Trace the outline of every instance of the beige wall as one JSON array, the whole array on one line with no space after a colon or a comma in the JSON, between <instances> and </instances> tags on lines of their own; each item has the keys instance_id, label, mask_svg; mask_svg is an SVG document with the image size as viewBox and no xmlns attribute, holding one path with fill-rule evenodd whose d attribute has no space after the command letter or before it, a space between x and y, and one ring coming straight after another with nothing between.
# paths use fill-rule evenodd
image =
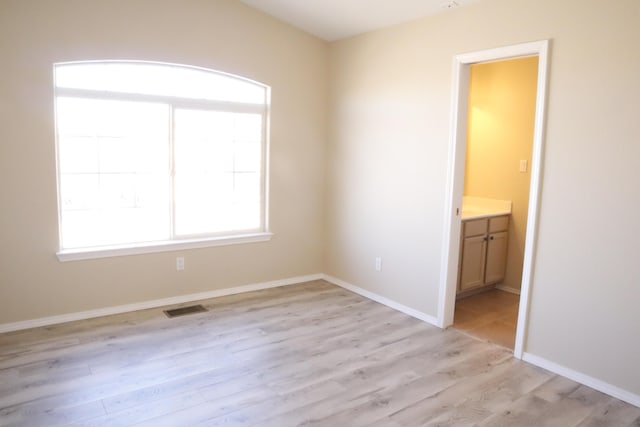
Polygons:
<instances>
[{"instance_id":1,"label":"beige wall","mask_svg":"<svg viewBox=\"0 0 640 427\"><path fill-rule=\"evenodd\" d=\"M638 338L640 286L640 247L636 243L640 230L640 194L638 190L640 147L640 49L640 3L636 0L609 1L551 0L485 0L453 11L332 44L330 51L330 129L327 172L328 180L326 272L354 284L433 316L437 315L438 288L441 272L442 241L451 102L452 58L456 54L536 40L551 39L550 74L539 232L533 277L530 319L524 351L640 395L640 342ZM374 256L384 257L383 271L375 273Z\"/></svg>"},{"instance_id":2,"label":"beige wall","mask_svg":"<svg viewBox=\"0 0 640 427\"><path fill-rule=\"evenodd\" d=\"M0 324L18 321L300 276L322 272L324 180L323 169L326 134L327 44L232 0L121 0L99 1L69 0L1 0L0 5L0 197L2 205L0 216ZM60 263L55 255L58 246L52 88L52 64L62 60L129 59L162 61L200 66L229 72L260 81L272 87L271 158L271 228L275 235L272 242L182 251L187 269L179 274L175 269L175 252Z\"/></svg>"},{"instance_id":3,"label":"beige wall","mask_svg":"<svg viewBox=\"0 0 640 427\"><path fill-rule=\"evenodd\" d=\"M471 65L469 104L469 119L464 191L463 195L512 201L512 212L509 228L507 266L503 286L513 289L520 289L522 276L529 196L530 172L532 153L537 89L538 57L532 57L505 61ZM527 160L527 172L519 172L520 160Z\"/></svg>"}]
</instances>

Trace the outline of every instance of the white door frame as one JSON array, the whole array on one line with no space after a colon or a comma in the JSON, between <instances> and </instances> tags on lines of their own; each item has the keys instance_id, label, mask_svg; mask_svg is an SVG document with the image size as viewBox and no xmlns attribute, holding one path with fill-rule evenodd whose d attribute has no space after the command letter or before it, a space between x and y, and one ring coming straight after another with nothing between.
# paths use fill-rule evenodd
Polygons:
<instances>
[{"instance_id":1,"label":"white door frame","mask_svg":"<svg viewBox=\"0 0 640 427\"><path fill-rule=\"evenodd\" d=\"M533 266L535 254L541 180L548 71L548 60L549 40L537 41L454 56L453 75L453 90L446 201L440 286L438 308L438 326L444 328L453 324L458 270L460 230L466 156L467 148L468 102L470 79L470 65L477 63L498 61L530 56L539 56L537 91L529 202L519 311L514 353L515 358L522 358L528 319L530 290L533 274Z\"/></svg>"}]
</instances>

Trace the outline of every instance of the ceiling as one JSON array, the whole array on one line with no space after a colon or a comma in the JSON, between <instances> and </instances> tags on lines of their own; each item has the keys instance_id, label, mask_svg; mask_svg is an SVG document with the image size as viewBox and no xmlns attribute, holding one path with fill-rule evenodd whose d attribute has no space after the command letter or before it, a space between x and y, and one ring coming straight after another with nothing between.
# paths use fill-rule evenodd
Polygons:
<instances>
[{"instance_id":1,"label":"ceiling","mask_svg":"<svg viewBox=\"0 0 640 427\"><path fill-rule=\"evenodd\" d=\"M460 7L480 0L239 0L244 3L316 36L328 41L334 41L430 15L442 12L450 8Z\"/></svg>"}]
</instances>

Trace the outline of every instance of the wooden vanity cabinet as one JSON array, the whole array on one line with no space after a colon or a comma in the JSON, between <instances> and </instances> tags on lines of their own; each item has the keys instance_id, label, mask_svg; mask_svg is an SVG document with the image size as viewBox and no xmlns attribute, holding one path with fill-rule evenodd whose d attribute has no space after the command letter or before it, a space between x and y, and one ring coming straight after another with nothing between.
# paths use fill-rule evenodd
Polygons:
<instances>
[{"instance_id":1,"label":"wooden vanity cabinet","mask_svg":"<svg viewBox=\"0 0 640 427\"><path fill-rule=\"evenodd\" d=\"M495 217L466 220L462 223L460 263L458 281L458 293L498 283L504 279L506 267L508 234L509 215Z\"/></svg>"}]
</instances>

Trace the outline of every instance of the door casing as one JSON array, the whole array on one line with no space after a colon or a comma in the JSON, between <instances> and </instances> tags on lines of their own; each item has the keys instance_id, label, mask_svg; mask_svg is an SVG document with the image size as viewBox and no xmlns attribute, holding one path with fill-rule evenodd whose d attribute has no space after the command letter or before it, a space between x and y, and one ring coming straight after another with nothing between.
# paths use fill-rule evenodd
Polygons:
<instances>
[{"instance_id":1,"label":"door casing","mask_svg":"<svg viewBox=\"0 0 640 427\"><path fill-rule=\"evenodd\" d=\"M467 147L468 103L470 84L470 68L473 64L507 60L532 56L538 56L538 73L530 188L520 300L514 352L516 358L521 359L525 347L531 288L535 255L538 224L539 202L541 194L541 176L543 161L547 86L548 82L549 39L457 55L453 59L453 79L451 121L443 243L438 309L438 326L444 328L453 324L457 283L462 204Z\"/></svg>"}]
</instances>

